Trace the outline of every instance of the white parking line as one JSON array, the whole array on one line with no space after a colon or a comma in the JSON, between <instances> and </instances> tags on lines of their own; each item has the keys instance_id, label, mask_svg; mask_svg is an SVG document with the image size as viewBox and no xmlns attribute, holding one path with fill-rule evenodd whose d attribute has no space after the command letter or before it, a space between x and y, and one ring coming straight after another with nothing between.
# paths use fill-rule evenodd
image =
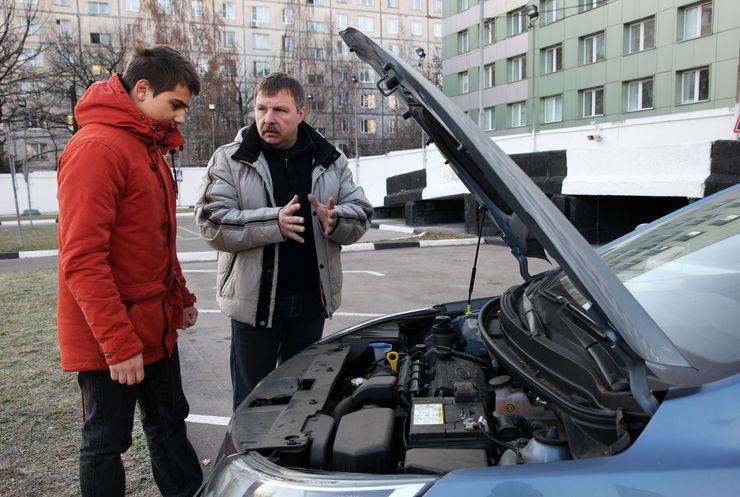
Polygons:
<instances>
[{"instance_id":1,"label":"white parking line","mask_svg":"<svg viewBox=\"0 0 740 497\"><path fill-rule=\"evenodd\" d=\"M357 274L367 274L375 276L382 277L386 274L375 271L361 270L350 270L348 271L343 271L344 274L356 273ZM214 273L218 270L214 269L183 269L182 272L185 273Z\"/></svg>"},{"instance_id":2,"label":"white parking line","mask_svg":"<svg viewBox=\"0 0 740 497\"><path fill-rule=\"evenodd\" d=\"M349 270L347 271L343 271L344 274L356 273L360 273L367 274L381 277L386 275L383 273L378 272L374 271L358 270Z\"/></svg>"},{"instance_id":3,"label":"white parking line","mask_svg":"<svg viewBox=\"0 0 740 497\"><path fill-rule=\"evenodd\" d=\"M380 317L385 315L386 314L366 313L352 313L336 312L332 315L334 316L341 317L369 317L367 318L376 317Z\"/></svg>"},{"instance_id":4,"label":"white parking line","mask_svg":"<svg viewBox=\"0 0 740 497\"><path fill-rule=\"evenodd\" d=\"M227 426L229 422L230 418L221 416L210 416L204 415L190 414L185 421L187 422L201 424L206 424L222 426Z\"/></svg>"}]
</instances>

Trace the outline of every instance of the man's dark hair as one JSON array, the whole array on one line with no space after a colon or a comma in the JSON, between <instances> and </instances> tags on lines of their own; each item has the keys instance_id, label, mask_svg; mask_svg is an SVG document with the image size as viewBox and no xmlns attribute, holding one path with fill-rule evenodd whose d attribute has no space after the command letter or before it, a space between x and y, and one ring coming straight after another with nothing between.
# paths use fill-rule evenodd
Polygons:
<instances>
[{"instance_id":1,"label":"man's dark hair","mask_svg":"<svg viewBox=\"0 0 740 497\"><path fill-rule=\"evenodd\" d=\"M292 95L295 101L298 110L304 107L306 96L304 88L298 80L288 74L280 72L273 72L259 82L255 90L255 97L261 93L269 97L273 96L282 91L286 91Z\"/></svg>"},{"instance_id":2,"label":"man's dark hair","mask_svg":"<svg viewBox=\"0 0 740 497\"><path fill-rule=\"evenodd\" d=\"M134 55L127 64L122 79L124 86L130 91L139 80L145 79L152 85L155 97L159 93L172 90L179 84L187 86L193 95L198 95L200 91L200 80L193 64L178 51L170 47L161 45L150 48L137 47Z\"/></svg>"}]
</instances>

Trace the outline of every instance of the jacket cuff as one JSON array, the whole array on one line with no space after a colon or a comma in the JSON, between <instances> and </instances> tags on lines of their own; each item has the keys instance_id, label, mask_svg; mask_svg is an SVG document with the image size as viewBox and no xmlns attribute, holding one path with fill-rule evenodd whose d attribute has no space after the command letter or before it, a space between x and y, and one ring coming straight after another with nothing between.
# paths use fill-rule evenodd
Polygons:
<instances>
[{"instance_id":1,"label":"jacket cuff","mask_svg":"<svg viewBox=\"0 0 740 497\"><path fill-rule=\"evenodd\" d=\"M108 365L114 365L136 356L137 355L143 353L143 345L138 337L133 334L133 338L122 343L118 342L113 342L100 345L105 360Z\"/></svg>"}]
</instances>

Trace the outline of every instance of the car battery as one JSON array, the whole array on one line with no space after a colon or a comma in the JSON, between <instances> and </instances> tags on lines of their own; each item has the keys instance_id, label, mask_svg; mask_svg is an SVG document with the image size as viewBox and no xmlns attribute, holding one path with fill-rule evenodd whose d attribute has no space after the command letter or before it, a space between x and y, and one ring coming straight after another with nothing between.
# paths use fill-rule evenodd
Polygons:
<instances>
[{"instance_id":1,"label":"car battery","mask_svg":"<svg viewBox=\"0 0 740 497\"><path fill-rule=\"evenodd\" d=\"M466 402L456 401L454 397L431 397L427 398L413 398L409 427L409 447L453 446L464 447L479 447L483 448L489 445L489 441L478 427L478 421L482 415L486 420L485 408L481 401L472 401Z\"/></svg>"}]
</instances>

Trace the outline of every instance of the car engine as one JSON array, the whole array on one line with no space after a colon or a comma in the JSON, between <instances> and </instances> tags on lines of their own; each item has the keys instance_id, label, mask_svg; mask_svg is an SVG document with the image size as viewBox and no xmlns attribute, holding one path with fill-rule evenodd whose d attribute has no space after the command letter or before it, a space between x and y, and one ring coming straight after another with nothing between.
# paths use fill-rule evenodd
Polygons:
<instances>
[{"instance_id":1,"label":"car engine","mask_svg":"<svg viewBox=\"0 0 740 497\"><path fill-rule=\"evenodd\" d=\"M303 469L382 474L441 474L461 468L559 461L572 458L564 428L555 412L548 405L500 368L479 337L476 317L457 313L430 312L424 315L380 322L339 338L318 343L280 366L255 389L235 413L230 429L232 446L222 448L223 453L256 451L283 466Z\"/></svg>"}]
</instances>

